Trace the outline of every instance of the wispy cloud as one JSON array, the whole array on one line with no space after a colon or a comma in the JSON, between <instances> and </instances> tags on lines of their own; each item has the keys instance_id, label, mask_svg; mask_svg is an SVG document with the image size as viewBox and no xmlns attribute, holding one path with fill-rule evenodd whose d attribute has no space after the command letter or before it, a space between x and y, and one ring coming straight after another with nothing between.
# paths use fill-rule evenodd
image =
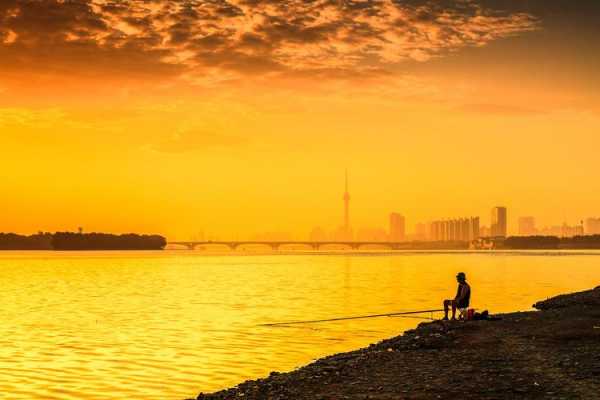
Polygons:
<instances>
[{"instance_id":1,"label":"wispy cloud","mask_svg":"<svg viewBox=\"0 0 600 400\"><path fill-rule=\"evenodd\" d=\"M4 0L0 6L0 54L4 67L56 74L90 74L140 78L184 77L199 84L239 79L244 77L315 73L324 76L348 77L374 73L408 60L425 61L468 46L483 46L495 40L537 29L539 23L532 15L489 9L472 0L447 1L427 0L195 0L177 1L155 0L80 0L62 1Z\"/></svg>"}]
</instances>

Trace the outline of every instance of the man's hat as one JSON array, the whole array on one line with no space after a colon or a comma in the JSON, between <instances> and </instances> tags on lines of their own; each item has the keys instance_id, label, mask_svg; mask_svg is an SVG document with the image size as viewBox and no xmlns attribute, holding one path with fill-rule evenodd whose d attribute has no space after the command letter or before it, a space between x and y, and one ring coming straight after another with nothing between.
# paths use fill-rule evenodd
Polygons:
<instances>
[{"instance_id":1,"label":"man's hat","mask_svg":"<svg viewBox=\"0 0 600 400\"><path fill-rule=\"evenodd\" d=\"M466 276L464 272L459 272L456 277L458 278L465 279L466 279Z\"/></svg>"}]
</instances>

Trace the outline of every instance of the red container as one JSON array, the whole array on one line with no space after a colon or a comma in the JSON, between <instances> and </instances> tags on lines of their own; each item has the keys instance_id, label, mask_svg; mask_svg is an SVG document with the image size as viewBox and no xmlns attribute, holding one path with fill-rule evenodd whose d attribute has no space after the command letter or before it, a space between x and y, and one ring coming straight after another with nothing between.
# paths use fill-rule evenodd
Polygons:
<instances>
[{"instance_id":1,"label":"red container","mask_svg":"<svg viewBox=\"0 0 600 400\"><path fill-rule=\"evenodd\" d=\"M467 312L467 318L465 319L469 320L473 320L474 315L475 311L474 309L468 309Z\"/></svg>"}]
</instances>

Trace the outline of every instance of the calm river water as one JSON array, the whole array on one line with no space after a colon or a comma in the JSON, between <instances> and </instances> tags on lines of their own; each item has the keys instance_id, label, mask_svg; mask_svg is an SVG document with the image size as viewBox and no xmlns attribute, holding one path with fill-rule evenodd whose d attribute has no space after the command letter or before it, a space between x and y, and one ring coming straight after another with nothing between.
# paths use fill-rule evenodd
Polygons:
<instances>
[{"instance_id":1,"label":"calm river water","mask_svg":"<svg viewBox=\"0 0 600 400\"><path fill-rule=\"evenodd\" d=\"M200 252L167 251L163 252L108 252L94 253L0 252L0 397L10 399L180 399L230 386L246 379L261 377L274 370L289 370L325 355L358 348L414 327L421 321L407 318L385 318L279 328L256 327L261 323L305 319L314 319L419 309L438 308L442 298L453 297L456 285L454 277L457 271L465 271L473 288L473 306L495 312L530 309L533 302L559 293L587 289L600 285L600 253L591 252L533 253L398 253L267 255L204 255Z\"/></svg>"}]
</instances>

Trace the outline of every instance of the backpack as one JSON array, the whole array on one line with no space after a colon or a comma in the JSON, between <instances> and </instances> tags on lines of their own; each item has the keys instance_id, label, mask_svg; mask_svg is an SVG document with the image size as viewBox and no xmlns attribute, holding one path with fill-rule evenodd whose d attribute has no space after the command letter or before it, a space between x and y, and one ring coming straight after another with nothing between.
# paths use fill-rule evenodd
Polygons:
<instances>
[{"instance_id":1,"label":"backpack","mask_svg":"<svg viewBox=\"0 0 600 400\"><path fill-rule=\"evenodd\" d=\"M475 312L473 316L473 320L488 320L489 318L489 314L488 310L486 310L480 313L476 312Z\"/></svg>"}]
</instances>

